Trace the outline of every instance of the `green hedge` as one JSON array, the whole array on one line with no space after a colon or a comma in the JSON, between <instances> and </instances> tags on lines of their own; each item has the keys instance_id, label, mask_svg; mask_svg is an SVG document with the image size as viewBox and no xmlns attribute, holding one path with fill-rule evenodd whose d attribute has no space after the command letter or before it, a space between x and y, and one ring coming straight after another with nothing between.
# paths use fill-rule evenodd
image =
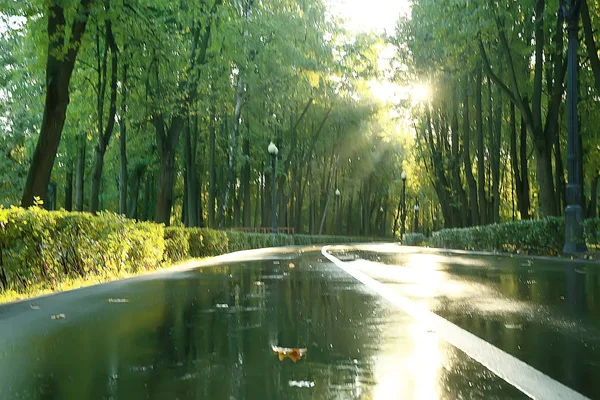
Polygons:
<instances>
[{"instance_id":1,"label":"green hedge","mask_svg":"<svg viewBox=\"0 0 600 400\"><path fill-rule=\"evenodd\" d=\"M48 211L35 207L27 209L13 207L8 209L0 208L0 290L12 290L23 293L31 286L42 286L52 288L58 283L77 277L97 277L108 278L153 269L163 264L170 264L191 258L208 257L241 250L288 245L294 244L292 236L225 231L201 228L163 227L163 225L147 222L137 222L112 213L101 213L96 216L85 213L58 211ZM295 244L305 245L343 243L365 241L364 238L349 237L296 235Z\"/></svg>"},{"instance_id":2,"label":"green hedge","mask_svg":"<svg viewBox=\"0 0 600 400\"><path fill-rule=\"evenodd\" d=\"M425 244L426 238L424 234L420 233L406 233L404 239L404 244L408 246L421 246Z\"/></svg>"},{"instance_id":3,"label":"green hedge","mask_svg":"<svg viewBox=\"0 0 600 400\"><path fill-rule=\"evenodd\" d=\"M125 272L135 272L152 268L159 264L163 258L165 245L162 226L150 223L136 223L115 214L104 213L96 217L89 214L58 211L50 212L38 208L24 209L20 208L0 209L0 283L4 289L22 290L33 284L46 283L51 286L56 282L64 281L67 277L105 276Z\"/></svg>"},{"instance_id":4,"label":"green hedge","mask_svg":"<svg viewBox=\"0 0 600 400\"><path fill-rule=\"evenodd\" d=\"M312 235L297 234L295 237L295 245L305 245L328 244L355 243L361 243L375 241L380 241L385 239L360 237L325 235Z\"/></svg>"},{"instance_id":5,"label":"green hedge","mask_svg":"<svg viewBox=\"0 0 600 400\"><path fill-rule=\"evenodd\" d=\"M518 250L534 254L556 255L560 253L565 241L564 230L564 219L556 217L551 217L539 220L530 220L456 229L445 229L434 233L431 240L431 245L435 247L455 249L483 251L494 251L513 252ZM593 219L584 221L584 229L586 242L590 245L597 245L600 241L600 219Z\"/></svg>"}]
</instances>

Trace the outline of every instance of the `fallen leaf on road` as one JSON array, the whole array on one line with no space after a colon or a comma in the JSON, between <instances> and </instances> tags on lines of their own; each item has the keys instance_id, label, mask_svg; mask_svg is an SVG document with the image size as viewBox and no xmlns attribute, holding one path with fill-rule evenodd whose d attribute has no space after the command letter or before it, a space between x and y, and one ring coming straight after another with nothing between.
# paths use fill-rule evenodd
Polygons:
<instances>
[{"instance_id":1,"label":"fallen leaf on road","mask_svg":"<svg viewBox=\"0 0 600 400\"><path fill-rule=\"evenodd\" d=\"M283 361L286 357L291 359L294 363L301 359L307 352L307 348L285 348L277 346L272 346L273 353L278 355L280 361Z\"/></svg>"}]
</instances>

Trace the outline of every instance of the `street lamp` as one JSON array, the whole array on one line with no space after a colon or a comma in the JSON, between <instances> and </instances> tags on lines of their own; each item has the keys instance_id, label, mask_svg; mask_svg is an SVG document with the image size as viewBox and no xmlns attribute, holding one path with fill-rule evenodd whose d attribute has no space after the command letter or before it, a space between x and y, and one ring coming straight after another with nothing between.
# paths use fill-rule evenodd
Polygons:
<instances>
[{"instance_id":1,"label":"street lamp","mask_svg":"<svg viewBox=\"0 0 600 400\"><path fill-rule=\"evenodd\" d=\"M336 197L337 207L337 236L341 235L341 192L337 188L335 192Z\"/></svg>"},{"instance_id":2,"label":"street lamp","mask_svg":"<svg viewBox=\"0 0 600 400\"><path fill-rule=\"evenodd\" d=\"M579 12L582 0L561 0L560 10L566 22L568 35L567 92L567 112L568 146L567 158L568 180L566 191L567 206L565 212L565 240L563 252L569 254L579 253L587 251L583 229L583 210L581 206L581 186L582 178L579 163L578 114L577 109L577 80L578 60L577 56L578 38L578 26Z\"/></svg>"},{"instance_id":3,"label":"street lamp","mask_svg":"<svg viewBox=\"0 0 600 400\"><path fill-rule=\"evenodd\" d=\"M403 180L402 201L402 206L401 219L402 217L401 226L401 240L405 239L404 238L405 233L406 211L406 183L407 175L405 171L402 171L401 176L402 182Z\"/></svg>"},{"instance_id":4,"label":"street lamp","mask_svg":"<svg viewBox=\"0 0 600 400\"><path fill-rule=\"evenodd\" d=\"M276 168L278 149L276 145L271 141L268 147L268 151L271 156L272 163L273 177L272 189L273 207L273 213L272 232L277 234L277 213L276 190Z\"/></svg>"},{"instance_id":5,"label":"street lamp","mask_svg":"<svg viewBox=\"0 0 600 400\"><path fill-rule=\"evenodd\" d=\"M414 208L415 216L415 222L414 224L415 228L415 232L418 232L419 230L419 222L418 215L420 208L418 204L415 204Z\"/></svg>"}]
</instances>

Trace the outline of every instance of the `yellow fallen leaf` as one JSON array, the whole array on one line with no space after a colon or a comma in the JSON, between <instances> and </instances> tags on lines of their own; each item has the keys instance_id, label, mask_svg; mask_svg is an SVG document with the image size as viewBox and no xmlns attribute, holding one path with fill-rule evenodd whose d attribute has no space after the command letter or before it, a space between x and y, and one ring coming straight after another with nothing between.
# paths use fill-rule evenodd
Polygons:
<instances>
[{"instance_id":1,"label":"yellow fallen leaf","mask_svg":"<svg viewBox=\"0 0 600 400\"><path fill-rule=\"evenodd\" d=\"M285 348L277 346L272 346L272 349L275 354L277 354L280 361L283 361L286 357L291 359L294 363L300 360L306 353L309 350L305 348Z\"/></svg>"}]
</instances>

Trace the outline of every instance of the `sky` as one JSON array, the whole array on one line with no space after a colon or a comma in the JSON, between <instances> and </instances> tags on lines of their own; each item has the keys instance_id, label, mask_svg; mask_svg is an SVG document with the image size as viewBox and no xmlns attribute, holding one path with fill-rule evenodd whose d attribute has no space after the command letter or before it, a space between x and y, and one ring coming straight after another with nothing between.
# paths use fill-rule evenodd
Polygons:
<instances>
[{"instance_id":1,"label":"sky","mask_svg":"<svg viewBox=\"0 0 600 400\"><path fill-rule=\"evenodd\" d=\"M347 28L355 32L366 31L374 31L382 34L384 30L391 35L395 30L395 26L398 19L401 15L406 15L410 9L410 4L409 0L325 0L333 14L337 14L347 20Z\"/></svg>"}]
</instances>

